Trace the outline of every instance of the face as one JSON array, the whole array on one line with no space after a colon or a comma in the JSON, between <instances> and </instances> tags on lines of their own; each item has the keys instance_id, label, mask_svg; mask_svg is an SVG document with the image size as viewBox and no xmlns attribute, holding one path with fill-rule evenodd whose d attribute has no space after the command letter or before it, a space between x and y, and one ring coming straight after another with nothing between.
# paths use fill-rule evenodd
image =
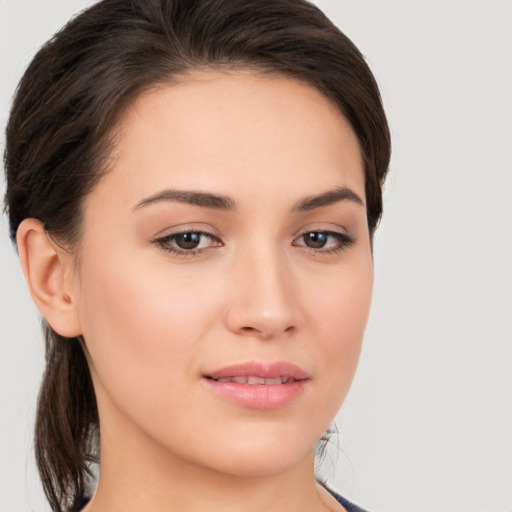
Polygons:
<instances>
[{"instance_id":1,"label":"face","mask_svg":"<svg viewBox=\"0 0 512 512\"><path fill-rule=\"evenodd\" d=\"M231 474L268 474L292 467L307 455L333 419L348 390L355 371L371 299L373 271L365 205L363 164L355 135L341 114L316 89L289 79L238 73L196 73L175 84L148 91L136 101L119 124L112 168L86 199L80 262L75 281L78 312L99 405L103 441L143 450L188 464Z\"/></svg>"}]
</instances>

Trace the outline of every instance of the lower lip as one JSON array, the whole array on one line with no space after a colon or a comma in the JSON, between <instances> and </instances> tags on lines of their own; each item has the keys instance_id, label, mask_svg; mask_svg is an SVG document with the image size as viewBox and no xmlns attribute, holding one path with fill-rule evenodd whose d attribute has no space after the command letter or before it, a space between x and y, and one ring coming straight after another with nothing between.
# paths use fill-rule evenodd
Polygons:
<instances>
[{"instance_id":1,"label":"lower lip","mask_svg":"<svg viewBox=\"0 0 512 512\"><path fill-rule=\"evenodd\" d=\"M216 393L242 406L257 409L275 409L283 407L290 404L301 395L304 390L307 380L300 380L274 385L245 384L230 382L219 382L215 380L205 378L207 385Z\"/></svg>"}]
</instances>

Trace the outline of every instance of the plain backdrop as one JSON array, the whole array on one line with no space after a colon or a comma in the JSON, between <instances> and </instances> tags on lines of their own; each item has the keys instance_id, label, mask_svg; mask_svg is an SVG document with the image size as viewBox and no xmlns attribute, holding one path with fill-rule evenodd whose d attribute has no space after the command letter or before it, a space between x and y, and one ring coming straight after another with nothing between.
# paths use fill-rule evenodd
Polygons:
<instances>
[{"instance_id":1,"label":"plain backdrop","mask_svg":"<svg viewBox=\"0 0 512 512\"><path fill-rule=\"evenodd\" d=\"M322 471L334 489L374 512L510 512L512 508L512 353L511 340L512 182L512 2L508 0L321 0L317 2L364 53L380 85L393 136L393 158L385 192L385 213L375 241L376 281L373 308L356 380L339 417L338 428ZM0 222L0 394L0 510L4 512L47 511L31 452L34 408L44 357L37 312L28 295L3 216ZM15 85L38 47L73 14L93 2L85 0L0 0L0 126L4 129Z\"/></svg>"}]
</instances>

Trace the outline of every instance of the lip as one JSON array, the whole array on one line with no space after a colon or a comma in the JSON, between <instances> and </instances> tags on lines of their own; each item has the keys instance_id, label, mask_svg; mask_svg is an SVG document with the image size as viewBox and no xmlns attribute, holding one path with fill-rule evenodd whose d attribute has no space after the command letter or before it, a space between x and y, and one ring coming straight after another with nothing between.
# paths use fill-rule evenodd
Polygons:
<instances>
[{"instance_id":1,"label":"lip","mask_svg":"<svg viewBox=\"0 0 512 512\"><path fill-rule=\"evenodd\" d=\"M310 379L308 373L298 366L288 362L282 361L271 363L263 363L253 361L245 363L227 366L204 375L203 379L208 388L217 395L244 407L256 409L277 409L290 404L301 395ZM252 384L232 382L218 382L217 379L250 376L268 379L280 377L290 381L280 384Z\"/></svg>"}]
</instances>

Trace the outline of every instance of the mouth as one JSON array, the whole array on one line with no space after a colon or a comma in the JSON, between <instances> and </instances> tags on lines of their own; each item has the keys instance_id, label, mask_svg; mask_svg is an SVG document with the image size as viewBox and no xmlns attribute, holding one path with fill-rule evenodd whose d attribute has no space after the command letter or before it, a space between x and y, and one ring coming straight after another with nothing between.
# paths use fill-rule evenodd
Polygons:
<instances>
[{"instance_id":1,"label":"mouth","mask_svg":"<svg viewBox=\"0 0 512 512\"><path fill-rule=\"evenodd\" d=\"M256 409L277 409L291 404L302 394L310 378L306 371L295 365L287 362L278 362L267 364L251 362L228 366L202 376L208 388L220 397L241 406Z\"/></svg>"},{"instance_id":2,"label":"mouth","mask_svg":"<svg viewBox=\"0 0 512 512\"><path fill-rule=\"evenodd\" d=\"M217 381L224 379L228 379L233 382L248 384L281 384L293 380L302 380L309 379L308 373L297 365L284 361L280 361L269 363L262 363L253 361L231 365L210 372L204 376Z\"/></svg>"},{"instance_id":3,"label":"mouth","mask_svg":"<svg viewBox=\"0 0 512 512\"><path fill-rule=\"evenodd\" d=\"M289 382L293 382L301 379L295 379L292 377L283 377L267 378L256 376L246 376L227 377L223 377L216 379L212 379L218 382L232 382L240 384L257 385L278 385L285 384Z\"/></svg>"}]
</instances>

